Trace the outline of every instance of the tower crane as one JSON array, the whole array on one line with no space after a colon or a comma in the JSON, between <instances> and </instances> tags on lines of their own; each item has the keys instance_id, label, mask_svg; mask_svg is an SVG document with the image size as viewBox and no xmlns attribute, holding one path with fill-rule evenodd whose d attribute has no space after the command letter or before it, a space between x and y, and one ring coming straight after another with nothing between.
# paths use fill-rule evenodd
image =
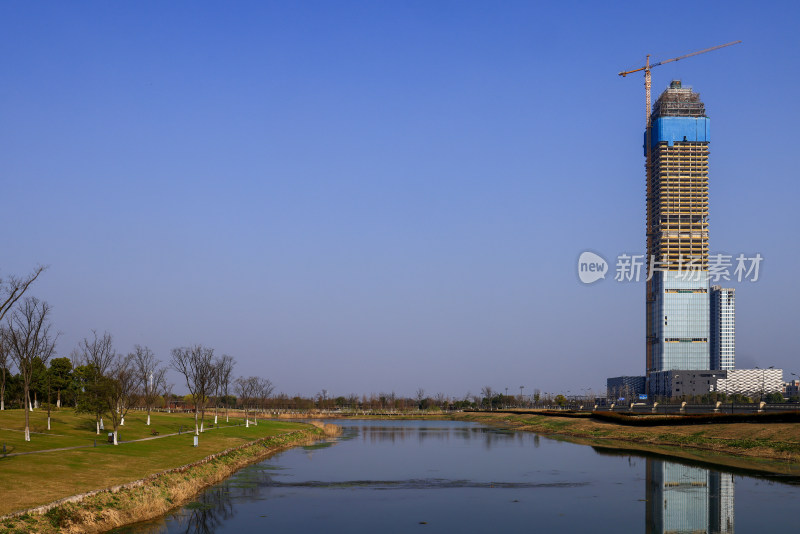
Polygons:
<instances>
[{"instance_id":1,"label":"tower crane","mask_svg":"<svg viewBox=\"0 0 800 534\"><path fill-rule=\"evenodd\" d=\"M650 64L650 54L647 55L646 64L642 67L632 70L620 72L617 74L623 77L636 72L644 71L645 77L646 101L646 125L649 129L650 125L651 103L651 69L655 67L680 60L740 43L743 42L740 40L735 41L701 50L670 59L660 61L656 63Z\"/></svg>"},{"instance_id":2,"label":"tower crane","mask_svg":"<svg viewBox=\"0 0 800 534\"><path fill-rule=\"evenodd\" d=\"M741 40L734 41L697 51L670 59L664 60L651 64L649 53L646 58L646 64L642 67L627 71L619 72L618 75L623 77L636 72L644 71L645 77L646 103L646 120L645 141L646 161L645 165L648 179L650 175L651 157L651 69L655 67L719 49L741 43Z\"/></svg>"}]
</instances>

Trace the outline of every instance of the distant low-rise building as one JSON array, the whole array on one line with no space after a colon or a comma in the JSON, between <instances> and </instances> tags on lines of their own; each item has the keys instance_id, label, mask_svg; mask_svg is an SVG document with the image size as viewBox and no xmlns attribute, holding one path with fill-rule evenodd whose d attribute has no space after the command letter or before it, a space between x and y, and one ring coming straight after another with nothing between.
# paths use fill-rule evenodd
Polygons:
<instances>
[{"instance_id":1,"label":"distant low-rise building","mask_svg":"<svg viewBox=\"0 0 800 534\"><path fill-rule=\"evenodd\" d=\"M679 397L703 395L716 391L719 379L727 377L727 372L719 370L673 370L650 373L649 390L652 396L657 397L675 398Z\"/></svg>"},{"instance_id":2,"label":"distant low-rise building","mask_svg":"<svg viewBox=\"0 0 800 534\"><path fill-rule=\"evenodd\" d=\"M790 399L794 397L800 397L800 380L793 380L793 381L785 383L783 392L785 397Z\"/></svg>"},{"instance_id":3,"label":"distant low-rise building","mask_svg":"<svg viewBox=\"0 0 800 534\"><path fill-rule=\"evenodd\" d=\"M617 377L607 378L607 395L608 399L615 401L621 398L628 399L636 399L640 395L645 393L646 380L646 376L621 376Z\"/></svg>"},{"instance_id":4,"label":"distant low-rise building","mask_svg":"<svg viewBox=\"0 0 800 534\"><path fill-rule=\"evenodd\" d=\"M727 377L717 382L717 391L721 393L732 394L740 394L748 396L765 395L776 392L783 393L783 369L738 369L727 371Z\"/></svg>"},{"instance_id":5,"label":"distant low-rise building","mask_svg":"<svg viewBox=\"0 0 800 534\"><path fill-rule=\"evenodd\" d=\"M681 370L663 371L650 374L648 387L652 397L677 398L687 396L696 396L710 393L739 394L752 397L765 395L777 392L783 392L782 369L740 369L736 370Z\"/></svg>"}]
</instances>

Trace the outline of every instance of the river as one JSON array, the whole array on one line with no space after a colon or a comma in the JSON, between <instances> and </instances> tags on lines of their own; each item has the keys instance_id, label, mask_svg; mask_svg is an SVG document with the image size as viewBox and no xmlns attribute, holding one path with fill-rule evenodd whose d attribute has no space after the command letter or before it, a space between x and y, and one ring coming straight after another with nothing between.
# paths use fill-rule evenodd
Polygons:
<instances>
[{"instance_id":1,"label":"river","mask_svg":"<svg viewBox=\"0 0 800 534\"><path fill-rule=\"evenodd\" d=\"M646 457L550 439L531 433L502 431L471 423L447 421L336 421L344 430L342 436L310 446L288 450L245 469L201 494L196 501L162 518L116 531L127 533L173 533L320 532L492 532L501 529L530 532L653 533L754 532L778 529L796 530L796 507L800 501L800 486L796 479L779 480L741 475L659 457Z\"/></svg>"}]
</instances>

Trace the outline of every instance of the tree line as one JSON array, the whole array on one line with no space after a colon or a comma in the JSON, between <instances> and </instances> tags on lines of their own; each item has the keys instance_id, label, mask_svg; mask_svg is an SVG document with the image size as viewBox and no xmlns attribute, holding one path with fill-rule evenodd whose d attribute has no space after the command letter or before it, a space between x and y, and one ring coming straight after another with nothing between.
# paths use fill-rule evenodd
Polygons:
<instances>
[{"instance_id":1,"label":"tree line","mask_svg":"<svg viewBox=\"0 0 800 534\"><path fill-rule=\"evenodd\" d=\"M175 385L167 381L167 371L170 367L181 375L190 394L195 418L195 434L203 433L206 413L213 407L216 426L221 407L229 421L228 408L241 404L245 411L245 424L249 426L249 411L270 397L274 388L269 380L255 376L232 378L236 359L226 354L216 356L214 349L200 345L173 348L165 365L148 346L135 345L130 353L120 353L114 348L112 334L93 331L91 336L82 339L68 357L57 357L56 344L59 334L53 331L51 321L52 309L49 304L34 297L22 297L44 270L41 266L27 277L0 279L0 410L5 410L7 399L10 406L25 409L25 440L30 442L30 412L39 408L46 410L48 431L51 425L51 412L67 404L74 406L77 411L94 415L96 434L105 429L105 421L110 421L114 445L118 444L118 431L130 409L142 409L147 411L147 425L151 424L151 412L159 403L169 406L174 397L172 390ZM239 398L230 396L232 387Z\"/></svg>"}]
</instances>

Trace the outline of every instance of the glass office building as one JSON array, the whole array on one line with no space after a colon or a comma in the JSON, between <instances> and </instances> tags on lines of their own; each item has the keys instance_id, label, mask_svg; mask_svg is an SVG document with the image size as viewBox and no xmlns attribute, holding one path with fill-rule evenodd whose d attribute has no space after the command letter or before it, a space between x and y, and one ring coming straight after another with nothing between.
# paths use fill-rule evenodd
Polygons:
<instances>
[{"instance_id":1,"label":"glass office building","mask_svg":"<svg viewBox=\"0 0 800 534\"><path fill-rule=\"evenodd\" d=\"M646 373L670 370L696 370L711 369L709 342L710 334L708 258L708 146L710 138L710 123L698 93L674 80L655 102L645 136L645 148L647 179L647 249L652 271L646 290Z\"/></svg>"}]
</instances>

